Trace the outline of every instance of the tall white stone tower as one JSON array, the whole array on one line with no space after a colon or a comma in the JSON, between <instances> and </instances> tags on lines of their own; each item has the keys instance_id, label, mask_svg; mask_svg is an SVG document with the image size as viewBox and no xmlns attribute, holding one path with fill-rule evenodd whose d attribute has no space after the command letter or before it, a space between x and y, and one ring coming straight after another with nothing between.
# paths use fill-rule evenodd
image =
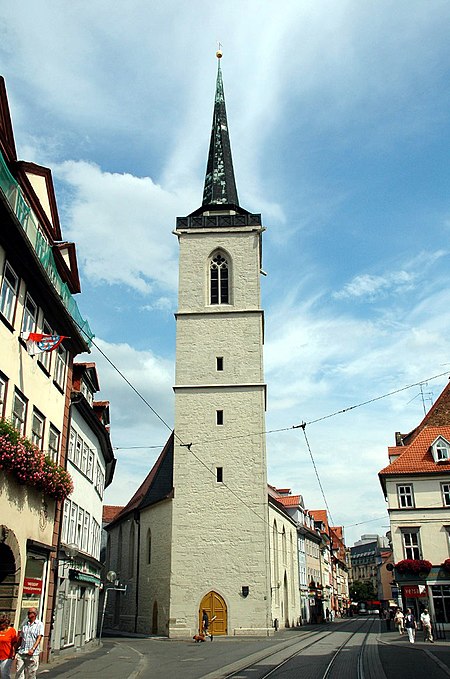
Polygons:
<instances>
[{"instance_id":1,"label":"tall white stone tower","mask_svg":"<svg viewBox=\"0 0 450 679\"><path fill-rule=\"evenodd\" d=\"M213 634L270 634L270 568L265 436L266 387L263 374L263 354L264 316L260 304L261 241L263 229L260 214L251 214L239 206L233 168L219 59L212 130L202 207L186 217L178 218L175 232L179 241L179 304L176 319L177 336L176 355L175 418L169 632L170 636L187 636L197 632L203 608L213 620Z\"/></svg>"}]
</instances>

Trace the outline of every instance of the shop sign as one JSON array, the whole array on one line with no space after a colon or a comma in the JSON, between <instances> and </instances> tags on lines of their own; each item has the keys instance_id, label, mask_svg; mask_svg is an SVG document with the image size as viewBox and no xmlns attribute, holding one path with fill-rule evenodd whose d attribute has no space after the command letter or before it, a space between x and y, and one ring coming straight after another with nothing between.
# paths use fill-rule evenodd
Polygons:
<instances>
[{"instance_id":1,"label":"shop sign","mask_svg":"<svg viewBox=\"0 0 450 679\"><path fill-rule=\"evenodd\" d=\"M408 585L402 587L402 593L405 598L416 598L427 597L426 589L424 585Z\"/></svg>"},{"instance_id":2,"label":"shop sign","mask_svg":"<svg viewBox=\"0 0 450 679\"><path fill-rule=\"evenodd\" d=\"M36 578L25 577L24 579L23 594L42 594L42 579Z\"/></svg>"},{"instance_id":3,"label":"shop sign","mask_svg":"<svg viewBox=\"0 0 450 679\"><path fill-rule=\"evenodd\" d=\"M39 600L38 598L34 599L32 598L28 599L22 598L21 606L23 610L24 614L26 612L24 609L32 608L33 607L38 608L39 606Z\"/></svg>"}]
</instances>

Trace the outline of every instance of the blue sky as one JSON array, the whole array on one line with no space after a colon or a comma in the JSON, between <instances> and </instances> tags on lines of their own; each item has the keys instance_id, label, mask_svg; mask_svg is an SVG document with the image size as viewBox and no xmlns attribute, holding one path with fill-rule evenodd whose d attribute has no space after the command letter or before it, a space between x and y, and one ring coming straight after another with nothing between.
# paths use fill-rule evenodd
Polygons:
<instances>
[{"instance_id":1,"label":"blue sky","mask_svg":"<svg viewBox=\"0 0 450 679\"><path fill-rule=\"evenodd\" d=\"M76 3L25 0L0 6L0 59L8 90L19 157L52 167L64 237L76 241L83 291L77 302L96 334L96 342L168 423L172 425L178 245L172 233L176 218L200 207L211 124L218 40L223 44L222 68L237 186L241 206L263 214L264 233L262 294L266 317L265 372L269 390L267 429L278 429L311 420L450 370L449 199L450 92L448 31L450 6L446 1L283 1L229 0L225 3L129 0L125 3L80 0ZM388 520L376 472L387 464L387 446L394 444L394 431L410 431L424 415L419 386L305 428L335 524L344 525L348 545L364 533L386 533ZM168 432L95 350L103 396L111 402L112 436L119 460L115 480L105 498L109 504L125 504L153 463L158 449ZM269 482L303 494L307 508L324 506L301 430L268 434ZM426 406L440 394L447 376L423 385Z\"/></svg>"}]
</instances>

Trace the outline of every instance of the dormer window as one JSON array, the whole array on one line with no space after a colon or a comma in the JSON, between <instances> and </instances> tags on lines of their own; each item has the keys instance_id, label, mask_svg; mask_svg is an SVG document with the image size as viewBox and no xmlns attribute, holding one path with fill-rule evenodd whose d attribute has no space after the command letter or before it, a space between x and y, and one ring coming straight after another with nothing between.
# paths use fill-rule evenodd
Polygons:
<instances>
[{"instance_id":1,"label":"dormer window","mask_svg":"<svg viewBox=\"0 0 450 679\"><path fill-rule=\"evenodd\" d=\"M440 436L431 444L431 449L434 461L437 463L447 462L450 461L450 443L446 439Z\"/></svg>"},{"instance_id":2,"label":"dormer window","mask_svg":"<svg viewBox=\"0 0 450 679\"><path fill-rule=\"evenodd\" d=\"M91 390L89 388L84 380L83 380L81 384L81 392L85 397L89 404L92 406L93 402L93 394Z\"/></svg>"}]
</instances>

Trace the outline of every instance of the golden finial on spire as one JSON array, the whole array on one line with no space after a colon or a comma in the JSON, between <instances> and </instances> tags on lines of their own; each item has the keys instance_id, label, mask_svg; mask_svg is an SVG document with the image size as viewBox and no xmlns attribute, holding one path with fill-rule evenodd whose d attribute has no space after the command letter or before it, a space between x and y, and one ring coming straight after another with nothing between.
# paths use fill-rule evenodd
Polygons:
<instances>
[{"instance_id":1,"label":"golden finial on spire","mask_svg":"<svg viewBox=\"0 0 450 679\"><path fill-rule=\"evenodd\" d=\"M216 57L219 59L221 59L223 55L222 46L220 42L218 44L218 49L216 53Z\"/></svg>"}]
</instances>

